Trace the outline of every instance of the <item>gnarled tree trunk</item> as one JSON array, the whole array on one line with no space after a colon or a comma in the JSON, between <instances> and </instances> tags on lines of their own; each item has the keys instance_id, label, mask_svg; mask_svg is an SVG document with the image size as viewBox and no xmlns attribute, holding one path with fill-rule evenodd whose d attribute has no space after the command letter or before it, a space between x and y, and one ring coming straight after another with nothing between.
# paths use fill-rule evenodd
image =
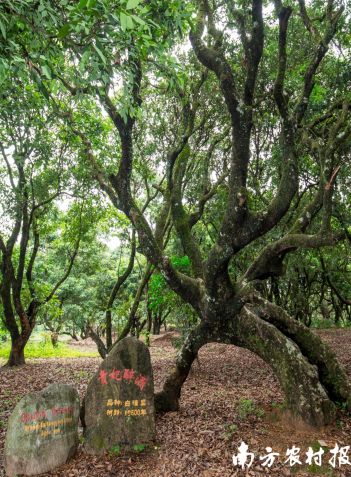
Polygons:
<instances>
[{"instance_id":1,"label":"gnarled tree trunk","mask_svg":"<svg viewBox=\"0 0 351 477\"><path fill-rule=\"evenodd\" d=\"M279 139L274 146L279 153L279 183L274 185L266 197L266 188L254 192L249 181L253 130L258 103L262 97L262 90L256 91L264 45L265 30L262 0L252 0L250 19L235 9L231 2L224 2L223 7L237 26L245 55L245 71L242 76L233 73L233 58L229 58L225 34L216 27L217 12L207 0L198 0L196 26L190 33L190 40L196 57L204 69L188 90L177 83L176 89L181 104L177 138L167 152L165 176L165 185L152 185L164 195L162 209L153 228L133 196L131 182L133 167L133 129L137 115L122 117L107 91L99 98L120 136L121 156L117 174L108 174L99 168L92 152L93 146L85 134L75 126L71 116L72 131L83 140L85 153L94 169L101 188L109 195L112 203L128 217L138 233L138 251L147 257L150 276L152 263L174 292L193 308L201 322L188 336L177 360L175 371L166 380L163 391L155 396L158 410L178 410L180 391L198 351L204 344L212 341L228 343L247 348L257 354L269 364L277 376L286 396L286 408L300 421L315 427L330 423L336 416L332 399L350 403L350 388L347 375L331 350L301 323L295 322L267 302L255 301L251 283L284 274L286 255L300 248L306 249L333 246L343 239L345 231L333 229L332 216L333 188L340 165L336 150L348 136L343 134L349 111L349 101L346 97L309 123L309 104L319 66L324 58L335 33L344 7L334 8L333 0L327 2L324 18L325 24L320 33L309 17L303 1L299 2L301 19L312 38L313 51L294 99L285 91L288 59L287 38L292 7L281 2L274 3L279 25L277 52L277 69L271 100L278 107ZM225 137L230 143L230 164L224 161L220 176L213 167L217 181L211 183L209 170L205 176L196 200L190 207L185 194L193 154L192 139L202 121L196 111L207 110L209 103L202 100L200 91L208 76L209 69L215 74L228 115L228 130L214 137L208 152ZM211 250L203 249L194 228L203 215L206 203L218 192L218 188L227 177L227 197ZM311 198L297 203L298 210L293 208L293 201L305 179L299 177L305 154L318 149L314 165L319 171ZM172 225L190 265L189 275L179 272L165 251L164 233L168 222ZM241 276L231 273L232 260L253 243L264 236L268 237L266 243ZM131 89L136 108L141 104L142 60L133 58L133 83ZM119 339L129 334L136 310L131 312L128 322ZM318 125L326 129L323 146L316 141ZM275 240L270 232L289 216ZM320 214L320 228L312 235L316 228L316 217ZM341 116L334 115L336 108L344 110ZM285 228L291 218L295 218L290 229ZM265 178L271 174L267 168Z\"/></svg>"},{"instance_id":2,"label":"gnarled tree trunk","mask_svg":"<svg viewBox=\"0 0 351 477\"><path fill-rule=\"evenodd\" d=\"M252 301L255 312L263 319L268 321L298 345L301 351L311 364L317 366L319 375L320 382L324 387L332 400L341 403L345 402L350 413L351 411L351 389L350 380L345 367L339 362L335 353L324 343L320 337L300 322L294 320L281 308L271 303L256 295Z\"/></svg>"},{"instance_id":3,"label":"gnarled tree trunk","mask_svg":"<svg viewBox=\"0 0 351 477\"><path fill-rule=\"evenodd\" d=\"M292 319L279 307L258 296L253 296L252 302L242 307L241 312L219 327L204 321L193 330L184 344L176 363L176 370L167 378L162 392L155 396L157 409L161 411L178 410L181 386L185 381L199 349L205 344L212 341L230 344L246 348L258 355L270 366L277 377L285 394L285 408L292 423L298 426L307 425L317 428L335 421L336 409L332 401L346 402L350 409L351 388L345 368L340 364L332 350L316 335L303 324Z\"/></svg>"}]
</instances>

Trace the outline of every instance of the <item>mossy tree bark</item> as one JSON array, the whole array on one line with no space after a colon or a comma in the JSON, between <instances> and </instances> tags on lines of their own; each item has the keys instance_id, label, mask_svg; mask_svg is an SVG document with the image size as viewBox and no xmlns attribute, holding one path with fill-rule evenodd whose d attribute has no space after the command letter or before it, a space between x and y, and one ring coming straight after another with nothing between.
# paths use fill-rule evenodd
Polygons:
<instances>
[{"instance_id":1,"label":"mossy tree bark","mask_svg":"<svg viewBox=\"0 0 351 477\"><path fill-rule=\"evenodd\" d=\"M254 294L250 306L255 313L261 318L269 322L297 344L310 363L318 368L319 378L321 383L332 400L341 403L346 403L349 412L351 412L351 387L349 377L345 367L339 362L336 355L317 334L314 333L302 323L291 318L283 309L259 296Z\"/></svg>"},{"instance_id":2,"label":"mossy tree bark","mask_svg":"<svg viewBox=\"0 0 351 477\"><path fill-rule=\"evenodd\" d=\"M243 347L260 356L271 368L277 377L285 394L285 409L289 413L290 422L295 425L308 425L317 428L330 423L335 419L336 409L332 401L350 402L351 389L346 372L337 360L334 353L312 332L302 324L293 320L285 313L281 326L275 326L267 321L277 322L277 310L268 318L267 307L256 308L247 304L234 316L225 323L217 320L217 326L213 323L203 323L193 330L186 341L177 360L175 369L165 382L163 391L156 395L156 404L159 411L179 410L180 391L200 348L205 344L214 341ZM295 332L287 333L286 326L287 318ZM264 300L256 294L255 296L258 301ZM259 315L265 315L264 320ZM312 346L306 346L308 341Z\"/></svg>"},{"instance_id":3,"label":"mossy tree bark","mask_svg":"<svg viewBox=\"0 0 351 477\"><path fill-rule=\"evenodd\" d=\"M228 336L231 343L244 347L257 354L270 366L277 377L285 394L285 408L290 410L297 425L305 423L313 427L319 427L331 423L335 419L336 413L335 407L321 384L317 368L309 363L308 359L302 354L301 350L295 342L288 338L274 326L262 320L249 308L244 307L239 317L232 325L233 337Z\"/></svg>"},{"instance_id":4,"label":"mossy tree bark","mask_svg":"<svg viewBox=\"0 0 351 477\"><path fill-rule=\"evenodd\" d=\"M181 104L181 132L167 155L166 185L152 185L163 193L163 207L153 230L132 196L130 183L133 166L133 128L136 118L129 115L125 122L106 90L99 98L119 133L122 151L118 172L107 176L95 161L91 143L83 132L75 128L71 114L72 129L82 140L96 178L114 205L130 219L138 234L138 249L161 274L170 288L195 310L201 322L189 335L179 355L175 370L166 380L163 391L155 397L160 410L177 410L180 391L199 349L206 343L213 340L245 347L261 356L275 372L286 395L286 406L297 419L317 427L331 422L335 416L335 409L331 401L341 397L349 403L348 377L331 351L305 327L294 327L290 318L268 304L256 303L253 297L258 295L251 286L271 277L282 276L285 270L284 257L300 248L317 248L334 245L344 238L344 232L332 229L331 216L334 184L338 170L336 149L342 145L349 135L339 134L347 125L349 101L345 98L306 126L306 113L318 70L336 30L343 8L335 10L332 0L327 3L323 18L326 28L319 33L308 16L303 0L299 1L300 17L312 38L313 49L298 94L288 102L285 96L287 55L287 36L292 8L279 1L275 2L279 25L276 74L273 96L280 118L280 181L270 201L262 201L262 209L252 208L250 194L247 184L250 162L250 152L257 77L264 46L264 25L262 13L262 0L252 0L250 21L239 12L227 6L240 33L246 64L243 80L234 76L230 61L226 57L223 32L216 28L215 13L207 0L198 0L196 28L191 31L190 39L195 55L203 67L200 77L192 84L191 94L176 81L175 88ZM188 164L191 159L191 139L196 129L197 112L201 101L200 91L210 72L214 72L230 118L230 125L223 137L231 133L231 154L229 168L213 183L204 182L197 206L191 212L185 208L183 198ZM273 229L288 213L299 186L299 163L302 145L319 150L316 166L320 168L320 181L309 202L302 207L291 228L278 239L265 246L235 284L229 275L229 265L232 259L247 246ZM205 259L193 229L202 217L206 205L226 178L228 191L226 207L212 248ZM168 219L172 224L192 268L189 276L177 270L165 252L164 233ZM133 57L131 63L134 78L132 93L136 107L141 105L142 64ZM313 128L324 123L331 120L324 137L323 147L314 140ZM319 231L311 235L309 228L313 221L314 231L320 218ZM342 115L333 117L335 108L342 110ZM219 134L214 143L224 140ZM167 74L167 68L161 66L162 73Z\"/></svg>"}]
</instances>

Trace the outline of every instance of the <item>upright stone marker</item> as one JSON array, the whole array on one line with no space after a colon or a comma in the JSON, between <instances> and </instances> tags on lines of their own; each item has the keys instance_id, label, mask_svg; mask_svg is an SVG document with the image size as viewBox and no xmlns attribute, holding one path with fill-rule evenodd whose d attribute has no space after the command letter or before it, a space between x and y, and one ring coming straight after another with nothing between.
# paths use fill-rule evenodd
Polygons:
<instances>
[{"instance_id":1,"label":"upright stone marker","mask_svg":"<svg viewBox=\"0 0 351 477\"><path fill-rule=\"evenodd\" d=\"M79 442L77 429L80 410L78 392L73 388L65 384L57 383L49 386L39 392L27 394L16 406L11 416L5 440L4 463L7 476L12 477L19 475L31 476L50 471L61 466L71 457L75 455Z\"/></svg>"},{"instance_id":2,"label":"upright stone marker","mask_svg":"<svg viewBox=\"0 0 351 477\"><path fill-rule=\"evenodd\" d=\"M154 385L149 350L141 341L129 337L120 341L112 350L88 385L81 416L84 432L84 446L87 453L98 455L119 446L120 450L133 450L134 446L153 441L156 437L154 397Z\"/></svg>"}]
</instances>

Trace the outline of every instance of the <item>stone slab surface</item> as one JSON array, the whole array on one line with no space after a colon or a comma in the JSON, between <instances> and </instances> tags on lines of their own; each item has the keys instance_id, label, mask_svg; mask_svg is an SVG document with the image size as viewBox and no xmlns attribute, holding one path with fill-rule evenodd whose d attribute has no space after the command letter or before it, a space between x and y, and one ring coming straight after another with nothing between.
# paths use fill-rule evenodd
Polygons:
<instances>
[{"instance_id":1,"label":"stone slab surface","mask_svg":"<svg viewBox=\"0 0 351 477\"><path fill-rule=\"evenodd\" d=\"M84 430L84 448L87 453L98 455L113 449L118 445L120 450L133 450L135 445L140 445L153 441L156 437L153 376L149 350L144 343L134 338L128 337L118 343L103 362L95 375L89 383L84 401L81 418Z\"/></svg>"},{"instance_id":2,"label":"stone slab surface","mask_svg":"<svg viewBox=\"0 0 351 477\"><path fill-rule=\"evenodd\" d=\"M27 394L16 406L11 416L5 440L4 461L4 466L8 477L19 475L31 476L50 471L63 465L71 457L75 455L78 445L78 422L80 411L78 392L73 388L65 384L55 383L38 392Z\"/></svg>"}]
</instances>

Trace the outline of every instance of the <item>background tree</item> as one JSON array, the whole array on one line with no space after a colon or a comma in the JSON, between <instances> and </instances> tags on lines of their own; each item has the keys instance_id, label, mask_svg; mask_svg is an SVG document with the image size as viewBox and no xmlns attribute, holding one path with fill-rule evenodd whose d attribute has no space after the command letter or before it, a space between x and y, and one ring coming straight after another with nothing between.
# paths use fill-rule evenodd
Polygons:
<instances>
[{"instance_id":1,"label":"background tree","mask_svg":"<svg viewBox=\"0 0 351 477\"><path fill-rule=\"evenodd\" d=\"M0 282L0 292L3 312L2 320L11 337L12 346L7 366L14 366L24 364L24 348L34 328L39 308L50 301L54 296L56 291L69 275L78 251L81 236L84 231L82 226L83 206L76 201L59 222L54 206L54 200L63 193L71 177L72 158L69 146L69 139L50 112L43 107L42 98L31 86L16 80L12 85L7 84L7 93L2 95L2 108L0 141L1 153L1 211L0 252L1 265ZM53 263L38 273L35 266L37 257L41 254L41 241L54 230L59 233L66 237L65 250L65 265L61 275L57 277L51 287L47 286L47 276L51 273L55 275Z\"/></svg>"}]
</instances>

